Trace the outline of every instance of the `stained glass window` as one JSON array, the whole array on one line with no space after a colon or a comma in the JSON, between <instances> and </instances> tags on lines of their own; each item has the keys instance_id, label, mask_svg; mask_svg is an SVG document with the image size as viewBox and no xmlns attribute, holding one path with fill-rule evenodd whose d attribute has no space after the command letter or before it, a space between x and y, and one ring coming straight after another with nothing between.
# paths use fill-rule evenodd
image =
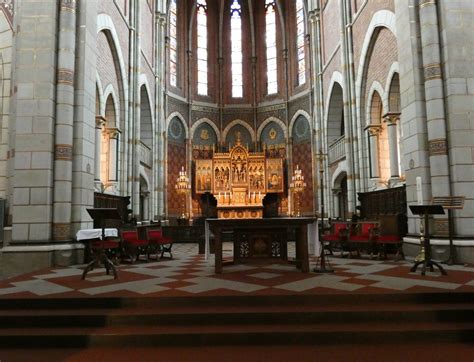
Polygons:
<instances>
[{"instance_id":1,"label":"stained glass window","mask_svg":"<svg viewBox=\"0 0 474 362\"><path fill-rule=\"evenodd\" d=\"M198 0L197 3L197 73L197 90L199 95L208 95L208 52L207 47L208 43L207 24L207 7L206 0Z\"/></svg>"},{"instance_id":2,"label":"stained glass window","mask_svg":"<svg viewBox=\"0 0 474 362\"><path fill-rule=\"evenodd\" d=\"M277 67L277 58L276 35L276 6L274 0L266 0L265 26L266 36L266 49L267 71L267 94L274 94L278 92Z\"/></svg>"},{"instance_id":3,"label":"stained glass window","mask_svg":"<svg viewBox=\"0 0 474 362\"><path fill-rule=\"evenodd\" d=\"M232 84L232 97L236 98L243 97L243 76L242 53L242 35L241 12L241 6L238 0L234 0L231 6L231 62Z\"/></svg>"},{"instance_id":4,"label":"stained glass window","mask_svg":"<svg viewBox=\"0 0 474 362\"><path fill-rule=\"evenodd\" d=\"M298 84L300 85L306 83L306 76L305 53L305 30L304 13L303 0L296 0L296 26L297 54L298 76Z\"/></svg>"},{"instance_id":5,"label":"stained glass window","mask_svg":"<svg viewBox=\"0 0 474 362\"><path fill-rule=\"evenodd\" d=\"M170 56L169 63L170 71L169 69L170 79L170 85L177 87L177 64L178 60L177 45L177 9L176 0L171 0L169 6L169 23L170 21L169 30L169 45L170 49L169 56Z\"/></svg>"}]
</instances>

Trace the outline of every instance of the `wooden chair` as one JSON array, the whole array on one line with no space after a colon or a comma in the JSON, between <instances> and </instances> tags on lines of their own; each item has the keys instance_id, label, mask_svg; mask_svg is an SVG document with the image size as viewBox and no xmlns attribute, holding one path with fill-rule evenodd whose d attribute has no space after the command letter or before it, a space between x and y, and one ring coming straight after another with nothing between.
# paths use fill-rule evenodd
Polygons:
<instances>
[{"instance_id":1,"label":"wooden chair","mask_svg":"<svg viewBox=\"0 0 474 362\"><path fill-rule=\"evenodd\" d=\"M330 228L329 232L325 232L322 236L322 240L323 244L328 251L333 255L333 250L340 250L342 256L343 252L346 247L347 240L349 228L349 223L345 222L337 221L333 221Z\"/></svg>"},{"instance_id":2,"label":"wooden chair","mask_svg":"<svg viewBox=\"0 0 474 362\"><path fill-rule=\"evenodd\" d=\"M121 231L122 247L122 253L123 253L122 257L127 256L132 264L137 260L138 260L140 255L145 255L146 260L148 260L148 248L149 244L148 240L141 239L139 238L137 230L127 230L125 231Z\"/></svg>"},{"instance_id":3,"label":"wooden chair","mask_svg":"<svg viewBox=\"0 0 474 362\"><path fill-rule=\"evenodd\" d=\"M404 259L403 246L403 236L406 235L406 229L403 227L406 222L403 215L398 215L379 215L378 219L380 223L379 232L377 242L379 258L386 259L388 254L395 254L395 259L397 260Z\"/></svg>"},{"instance_id":4,"label":"wooden chair","mask_svg":"<svg viewBox=\"0 0 474 362\"><path fill-rule=\"evenodd\" d=\"M147 239L149 243L149 254L154 252L156 256L156 259L158 259L158 254L161 250L161 254L160 258L163 258L165 252L169 254L169 258L171 259L173 258L171 250L173 243L173 239L164 235L161 229L147 229Z\"/></svg>"},{"instance_id":5,"label":"wooden chair","mask_svg":"<svg viewBox=\"0 0 474 362\"><path fill-rule=\"evenodd\" d=\"M354 226L353 230L350 234L348 240L348 244L351 251L356 251L359 258L362 251L366 251L370 255L371 259L376 251L376 242L378 237L379 231L379 226L378 222L372 221L365 221L361 222L357 222Z\"/></svg>"}]
</instances>

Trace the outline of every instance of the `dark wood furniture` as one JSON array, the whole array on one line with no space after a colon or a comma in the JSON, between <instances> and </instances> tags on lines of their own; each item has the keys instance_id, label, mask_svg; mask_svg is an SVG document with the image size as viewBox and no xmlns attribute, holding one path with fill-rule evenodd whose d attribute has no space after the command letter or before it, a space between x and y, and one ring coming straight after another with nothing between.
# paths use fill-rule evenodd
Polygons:
<instances>
[{"instance_id":1,"label":"dark wood furniture","mask_svg":"<svg viewBox=\"0 0 474 362\"><path fill-rule=\"evenodd\" d=\"M333 255L333 251L338 250L341 252L341 257L346 246L348 234L351 226L349 222L336 221L332 221L329 229L324 232L321 237L322 242L327 250Z\"/></svg>"},{"instance_id":2,"label":"dark wood furniture","mask_svg":"<svg viewBox=\"0 0 474 362\"><path fill-rule=\"evenodd\" d=\"M86 210L94 221L94 225L98 225L102 230L101 238L93 244L96 246L92 246L93 254L93 259L85 268L82 275L82 279L85 279L86 274L97 266L104 265L107 275L111 269L116 280L118 275L113 262L109 258L105 250L110 248L110 242L106 240L105 228L106 228L107 221L119 220L120 216L116 208L91 208Z\"/></svg>"},{"instance_id":3,"label":"dark wood furniture","mask_svg":"<svg viewBox=\"0 0 474 362\"><path fill-rule=\"evenodd\" d=\"M453 240L454 234L454 225L452 212L456 209L462 209L464 206L465 196L447 196L445 197L433 197L432 204L438 205L442 205L444 209L448 209L448 218L449 254L449 258L444 262L449 265L457 264L457 259L456 250L454 246Z\"/></svg>"},{"instance_id":4,"label":"dark wood furniture","mask_svg":"<svg viewBox=\"0 0 474 362\"><path fill-rule=\"evenodd\" d=\"M366 251L371 257L375 254L376 248L376 242L378 235L379 223L374 221L361 221L363 222L358 222L352 225L352 229L349 235L347 243L348 248L349 252L353 251L357 251L357 256L360 256L361 251Z\"/></svg>"},{"instance_id":5,"label":"dark wood furniture","mask_svg":"<svg viewBox=\"0 0 474 362\"><path fill-rule=\"evenodd\" d=\"M433 271L433 266L437 267L443 275L447 275L447 273L442 266L438 263L432 260L431 255L430 236L429 225L429 221L430 215L441 215L445 213L443 207L440 205L410 205L410 209L413 214L423 216L423 226L424 232L422 236L425 253L423 260L416 261L410 271L415 272L418 266L422 264L422 269L421 274L425 276L426 267L430 267L430 271Z\"/></svg>"},{"instance_id":6,"label":"dark wood furniture","mask_svg":"<svg viewBox=\"0 0 474 362\"><path fill-rule=\"evenodd\" d=\"M108 227L120 228L124 224L126 224L130 222L129 218L131 211L129 208L130 200L130 196L121 196L113 195L102 193L94 192L94 208L111 208L116 209L120 219L108 220L106 222ZM102 227L94 220L94 221L94 228Z\"/></svg>"},{"instance_id":7,"label":"dark wood furniture","mask_svg":"<svg viewBox=\"0 0 474 362\"><path fill-rule=\"evenodd\" d=\"M234 250L242 248L243 243L249 248L253 248L253 250L248 252L250 256L264 257L269 255L274 256L279 256L272 251L274 243L266 243L275 236L280 244L280 258L286 259L286 244L288 240L288 236L294 231L296 244L296 255L295 264L303 272L309 272L308 238L307 231L307 225L316 221L316 218L304 217L300 218L274 218L252 219L207 219L210 229L214 233L215 253L215 274L222 273L223 263L222 241L224 233L228 232L232 232L234 239ZM231 263L240 261L242 255L239 255L238 260L235 260Z\"/></svg>"},{"instance_id":8,"label":"dark wood furniture","mask_svg":"<svg viewBox=\"0 0 474 362\"><path fill-rule=\"evenodd\" d=\"M358 197L360 204L360 218L364 220L375 220L380 222L380 227L379 231L380 235L395 235L402 239L407 233L408 228L407 223L407 215L406 186L362 193L358 193Z\"/></svg>"},{"instance_id":9,"label":"dark wood furniture","mask_svg":"<svg viewBox=\"0 0 474 362\"><path fill-rule=\"evenodd\" d=\"M172 259L172 253L171 251L173 243L173 239L163 235L163 232L161 228L159 229L150 227L146 229L146 238L149 243L149 250L148 248L149 255L154 252L156 256L156 259L158 259L158 254L161 252L160 258L163 258L165 252L169 254L169 258Z\"/></svg>"}]
</instances>

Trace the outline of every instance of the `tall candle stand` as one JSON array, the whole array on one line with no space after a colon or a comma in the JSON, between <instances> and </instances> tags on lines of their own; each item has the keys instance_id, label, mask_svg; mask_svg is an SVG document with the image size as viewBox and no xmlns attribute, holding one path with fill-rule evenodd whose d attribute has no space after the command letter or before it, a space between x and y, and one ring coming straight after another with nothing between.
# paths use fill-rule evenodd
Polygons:
<instances>
[{"instance_id":1,"label":"tall candle stand","mask_svg":"<svg viewBox=\"0 0 474 362\"><path fill-rule=\"evenodd\" d=\"M300 195L304 190L307 186L305 180L304 182L304 177L301 170L297 164L295 171L294 169L294 174L292 177L292 182L291 182L289 187L291 191L295 196L295 211L294 215L297 217L301 217L300 210Z\"/></svg>"},{"instance_id":2,"label":"tall candle stand","mask_svg":"<svg viewBox=\"0 0 474 362\"><path fill-rule=\"evenodd\" d=\"M185 219L187 218L186 213L186 200L187 196L191 189L190 181L184 168L184 166L183 165L180 171L179 170L179 175L176 182L175 187L176 191L182 198L182 210L181 219Z\"/></svg>"}]
</instances>

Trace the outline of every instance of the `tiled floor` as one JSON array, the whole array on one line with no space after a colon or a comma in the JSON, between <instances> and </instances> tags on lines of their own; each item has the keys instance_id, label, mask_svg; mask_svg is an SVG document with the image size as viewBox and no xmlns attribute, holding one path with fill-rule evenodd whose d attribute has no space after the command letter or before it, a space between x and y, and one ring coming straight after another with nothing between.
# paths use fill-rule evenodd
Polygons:
<instances>
[{"instance_id":1,"label":"tiled floor","mask_svg":"<svg viewBox=\"0 0 474 362\"><path fill-rule=\"evenodd\" d=\"M0 298L68 297L115 296L131 297L137 296L231 295L353 293L433 292L474 291L474 266L445 266L449 275L443 276L436 270L423 277L419 270L415 273L410 272L413 261L388 261L371 260L367 258L355 259L332 257L328 260L335 272L327 274L302 273L290 264L269 261L265 263L229 265L224 267L224 272L219 275L214 274L214 258L212 254L208 261L197 252L197 244L174 244L173 259L123 264L118 267L119 278L115 280L101 268L89 272L85 280L81 279L84 265L48 269L0 281ZM225 257L230 258L232 254L232 245L227 243L224 247ZM316 265L316 258L311 256L311 271ZM289 257L294 253L294 248L289 247Z\"/></svg>"}]
</instances>

